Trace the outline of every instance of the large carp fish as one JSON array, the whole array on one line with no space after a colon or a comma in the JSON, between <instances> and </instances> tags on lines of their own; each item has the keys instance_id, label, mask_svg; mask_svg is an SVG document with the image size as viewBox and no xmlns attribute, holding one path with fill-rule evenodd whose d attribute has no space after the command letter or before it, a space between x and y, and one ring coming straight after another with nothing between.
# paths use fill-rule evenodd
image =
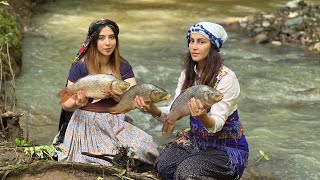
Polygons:
<instances>
[{"instance_id":1,"label":"large carp fish","mask_svg":"<svg viewBox=\"0 0 320 180\"><path fill-rule=\"evenodd\" d=\"M212 106L214 104L222 100L224 95L214 88L206 85L195 85L188 88L179 95L174 101L171 106L170 111L165 120L163 127L163 132L165 132L168 137L171 133L173 126L170 127L170 123L173 123L178 120L185 116L190 115L191 113L188 107L188 103L190 99L194 97L195 98L200 100L204 107L208 108Z\"/></svg>"},{"instance_id":2,"label":"large carp fish","mask_svg":"<svg viewBox=\"0 0 320 180\"><path fill-rule=\"evenodd\" d=\"M58 95L61 99L61 103L62 103L68 100L73 94L77 93L77 91L82 90L83 90L86 96L86 97L93 98L96 102L97 100L106 98L110 95L109 94L108 92L112 91L114 94L121 95L129 88L130 84L128 82L121 80L110 74L97 74L93 75L88 75L82 78L81 78L73 84L61 90L58 94Z\"/></svg>"},{"instance_id":3,"label":"large carp fish","mask_svg":"<svg viewBox=\"0 0 320 180\"><path fill-rule=\"evenodd\" d=\"M152 84L138 84L133 86L128 90L121 96L121 99L117 105L111 108L108 108L107 111L108 112L112 114L117 114L126 113L134 109L135 107L135 98L137 95L143 97L145 102L156 103L161 101L170 99L171 97L172 96L163 89Z\"/></svg>"}]
</instances>

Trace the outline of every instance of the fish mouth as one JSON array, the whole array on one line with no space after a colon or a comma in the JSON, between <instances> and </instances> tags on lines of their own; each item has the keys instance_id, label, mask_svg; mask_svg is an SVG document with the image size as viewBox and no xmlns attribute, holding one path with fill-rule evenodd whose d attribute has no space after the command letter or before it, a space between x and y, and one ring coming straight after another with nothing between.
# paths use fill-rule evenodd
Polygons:
<instances>
[{"instance_id":1,"label":"fish mouth","mask_svg":"<svg viewBox=\"0 0 320 180\"><path fill-rule=\"evenodd\" d=\"M166 100L168 100L172 97L170 96L172 95L168 94L161 99Z\"/></svg>"},{"instance_id":2,"label":"fish mouth","mask_svg":"<svg viewBox=\"0 0 320 180\"><path fill-rule=\"evenodd\" d=\"M222 95L218 97L217 100L217 101L221 101L223 99L224 95Z\"/></svg>"}]
</instances>

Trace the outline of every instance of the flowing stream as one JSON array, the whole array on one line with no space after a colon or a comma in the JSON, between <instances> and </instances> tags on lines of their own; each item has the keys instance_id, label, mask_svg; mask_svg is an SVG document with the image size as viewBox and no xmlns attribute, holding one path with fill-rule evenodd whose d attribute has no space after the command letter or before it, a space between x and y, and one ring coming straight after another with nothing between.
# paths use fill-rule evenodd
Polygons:
<instances>
[{"instance_id":1,"label":"flowing stream","mask_svg":"<svg viewBox=\"0 0 320 180\"><path fill-rule=\"evenodd\" d=\"M39 13L34 15L31 27L26 31L23 43L23 64L21 76L17 78L17 89L18 107L27 114L21 119L21 125L28 128L30 138L38 143L50 143L57 132L60 112L59 100L55 94L64 87L71 63L85 38L90 21L104 17L115 20L120 25L120 53L132 64L138 83L153 83L165 89L173 95L182 66L182 58L187 50L186 37L186 30L192 25L201 21L220 21L228 17L243 16L263 11L272 12L287 1L272 0L268 1L258 0L202 0L197 3L191 0L126 0L118 1L94 0L90 1L82 0L57 0L53 3L49 3L37 8ZM301 49L268 45L257 45L249 42L243 35L235 33L229 33L229 38L221 52L225 59L224 63L236 73L241 85L241 93L239 103L239 114L246 131L246 135L250 146L249 165L245 172L244 179L320 179L320 121L320 61L319 54L314 54ZM134 119L137 126L154 136L160 146L169 141L161 135L161 124L149 115L135 110L129 113ZM176 125L176 130L188 127L187 119L185 118ZM263 150L269 156L270 160L260 159L259 150ZM165 105L170 102L160 102L159 106Z\"/></svg>"}]
</instances>

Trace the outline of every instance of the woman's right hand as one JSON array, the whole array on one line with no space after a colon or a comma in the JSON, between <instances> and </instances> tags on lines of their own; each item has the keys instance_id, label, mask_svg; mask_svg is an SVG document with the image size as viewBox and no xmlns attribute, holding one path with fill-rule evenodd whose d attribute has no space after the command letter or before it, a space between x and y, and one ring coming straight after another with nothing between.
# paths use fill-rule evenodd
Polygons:
<instances>
[{"instance_id":1,"label":"woman's right hand","mask_svg":"<svg viewBox=\"0 0 320 180\"><path fill-rule=\"evenodd\" d=\"M86 96L84 91L83 90L79 90L78 92L74 94L71 98L74 100L75 100L75 104L77 107L81 107L85 106L88 102L88 98Z\"/></svg>"},{"instance_id":2,"label":"woman's right hand","mask_svg":"<svg viewBox=\"0 0 320 180\"><path fill-rule=\"evenodd\" d=\"M149 104L148 104L145 102L143 97L142 96L138 96L138 94L135 98L135 103L136 109L137 107L140 111L145 112L150 112L151 107L149 102Z\"/></svg>"},{"instance_id":3,"label":"woman's right hand","mask_svg":"<svg viewBox=\"0 0 320 180\"><path fill-rule=\"evenodd\" d=\"M159 108L149 101L145 101L143 97L139 96L136 96L135 99L135 104L136 108L141 109L139 110L143 112L147 112L149 113L153 116L157 118L158 116L159 118L161 114L161 110Z\"/></svg>"}]
</instances>

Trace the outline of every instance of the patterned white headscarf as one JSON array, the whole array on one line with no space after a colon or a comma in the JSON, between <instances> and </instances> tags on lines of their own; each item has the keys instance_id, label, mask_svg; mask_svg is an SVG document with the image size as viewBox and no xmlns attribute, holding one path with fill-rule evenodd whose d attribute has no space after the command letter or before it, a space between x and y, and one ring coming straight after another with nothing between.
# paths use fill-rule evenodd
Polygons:
<instances>
[{"instance_id":1,"label":"patterned white headscarf","mask_svg":"<svg viewBox=\"0 0 320 180\"><path fill-rule=\"evenodd\" d=\"M223 43L227 40L228 36L224 28L220 25L215 23L207 22L201 22L194 25L189 29L186 37L188 41L188 45L189 47L190 39L190 35L193 33L198 33L203 35L210 40L215 48L216 48L219 52L222 47Z\"/></svg>"}]
</instances>

